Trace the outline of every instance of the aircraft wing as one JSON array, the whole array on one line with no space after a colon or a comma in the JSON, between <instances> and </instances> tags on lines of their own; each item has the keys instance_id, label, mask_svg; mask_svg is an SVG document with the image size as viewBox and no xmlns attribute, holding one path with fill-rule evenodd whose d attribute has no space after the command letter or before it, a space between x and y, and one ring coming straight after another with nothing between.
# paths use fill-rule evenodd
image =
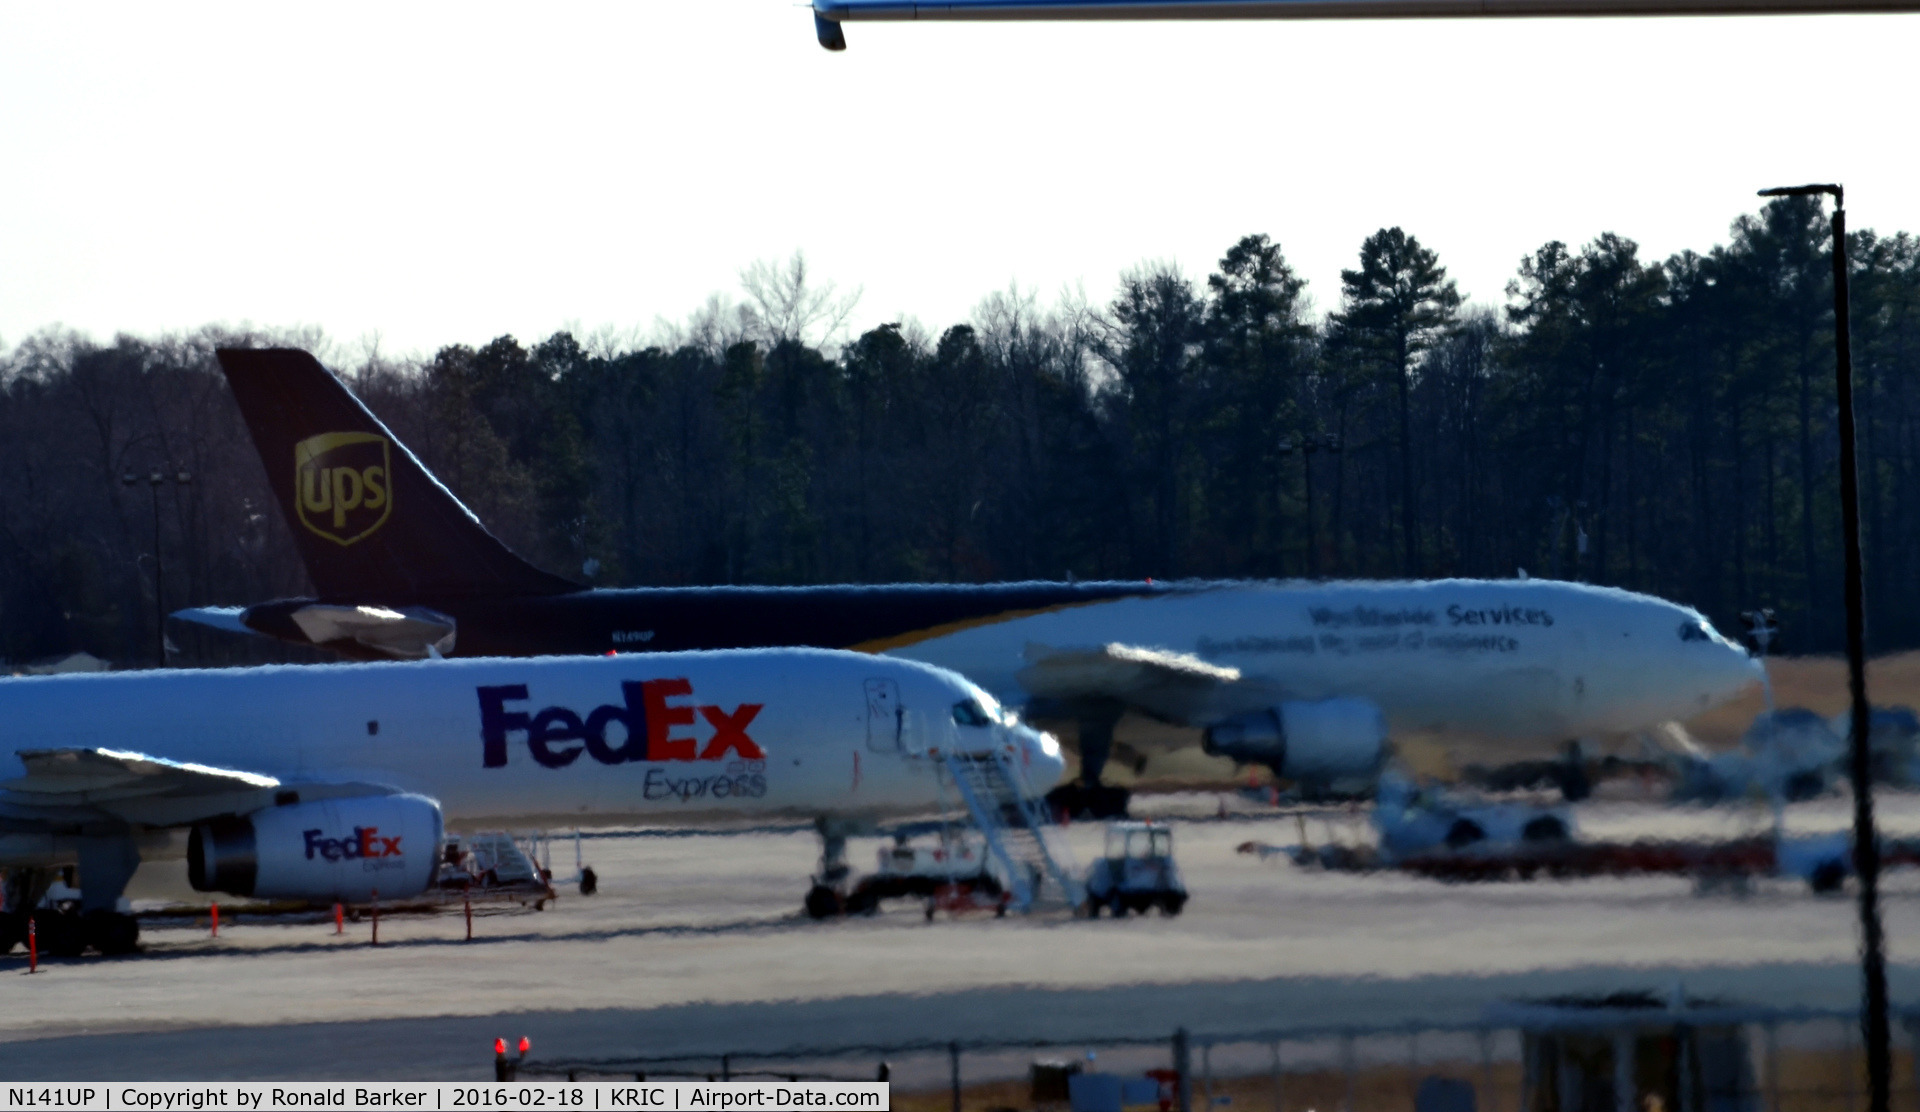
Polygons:
<instances>
[{"instance_id":1,"label":"aircraft wing","mask_svg":"<svg viewBox=\"0 0 1920 1112\"><path fill-rule=\"evenodd\" d=\"M291 618L312 643L323 645L350 641L394 659L424 659L436 654L444 656L454 651L455 625L451 617L423 608L411 608L401 611L384 607L313 604L292 611Z\"/></svg>"},{"instance_id":2,"label":"aircraft wing","mask_svg":"<svg viewBox=\"0 0 1920 1112\"><path fill-rule=\"evenodd\" d=\"M1916 0L812 0L817 39L828 50L845 50L843 23L861 21L1024 21L1357 19L1711 15L1914 11Z\"/></svg>"},{"instance_id":3,"label":"aircraft wing","mask_svg":"<svg viewBox=\"0 0 1920 1112\"><path fill-rule=\"evenodd\" d=\"M100 815L149 826L176 826L223 814L244 813L274 804L290 792L278 778L253 773L170 760L138 753L100 748L57 748L18 751L26 775L0 783L0 817L19 819L71 820ZM387 793L387 789L361 784L303 784L290 793L302 799Z\"/></svg>"},{"instance_id":4,"label":"aircraft wing","mask_svg":"<svg viewBox=\"0 0 1920 1112\"><path fill-rule=\"evenodd\" d=\"M1110 700L1168 722L1185 725L1203 725L1242 680L1239 670L1211 664L1192 655L1112 643L1092 649L1057 649L1036 645L1027 646L1027 665L1015 677L1033 699L1069 703L1091 700Z\"/></svg>"}]
</instances>

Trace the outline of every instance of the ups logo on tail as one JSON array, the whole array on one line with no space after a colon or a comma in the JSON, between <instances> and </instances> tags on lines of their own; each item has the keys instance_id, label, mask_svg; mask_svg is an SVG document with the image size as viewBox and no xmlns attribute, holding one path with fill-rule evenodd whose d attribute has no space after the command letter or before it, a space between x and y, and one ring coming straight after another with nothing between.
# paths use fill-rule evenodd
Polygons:
<instances>
[{"instance_id":1,"label":"ups logo on tail","mask_svg":"<svg viewBox=\"0 0 1920 1112\"><path fill-rule=\"evenodd\" d=\"M387 438L372 433L337 432L317 435L295 444L295 499L299 520L309 531L344 546L358 542L382 527L391 511L390 448Z\"/></svg>"}]
</instances>

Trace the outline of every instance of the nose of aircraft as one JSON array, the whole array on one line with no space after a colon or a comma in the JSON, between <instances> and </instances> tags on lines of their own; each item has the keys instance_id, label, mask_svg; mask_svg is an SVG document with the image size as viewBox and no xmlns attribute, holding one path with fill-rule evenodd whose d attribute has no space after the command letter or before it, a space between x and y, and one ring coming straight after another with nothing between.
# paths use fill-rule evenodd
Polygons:
<instances>
[{"instance_id":1,"label":"nose of aircraft","mask_svg":"<svg viewBox=\"0 0 1920 1112\"><path fill-rule=\"evenodd\" d=\"M1729 642L1727 663L1736 695L1754 683L1765 684L1768 680L1768 676L1762 659L1751 654L1743 647Z\"/></svg>"},{"instance_id":2,"label":"nose of aircraft","mask_svg":"<svg viewBox=\"0 0 1920 1112\"><path fill-rule=\"evenodd\" d=\"M1057 785L1064 777L1066 761L1059 743L1051 734L1023 724L1016 724L1008 728L1012 738L1021 751L1021 760L1030 787L1039 791L1045 791Z\"/></svg>"},{"instance_id":3,"label":"nose of aircraft","mask_svg":"<svg viewBox=\"0 0 1920 1112\"><path fill-rule=\"evenodd\" d=\"M1712 645L1689 646L1707 650L1695 655L1704 671L1702 678L1705 700L1714 706L1738 697L1757 684L1763 684L1768 680L1764 662L1750 653L1741 645L1712 632Z\"/></svg>"}]
</instances>

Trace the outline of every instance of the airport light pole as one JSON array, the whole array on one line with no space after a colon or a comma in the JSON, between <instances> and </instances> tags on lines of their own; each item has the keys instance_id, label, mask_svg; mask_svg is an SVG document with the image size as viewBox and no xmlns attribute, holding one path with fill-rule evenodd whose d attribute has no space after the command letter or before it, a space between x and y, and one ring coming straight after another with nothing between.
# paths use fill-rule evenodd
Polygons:
<instances>
[{"instance_id":1,"label":"airport light pole","mask_svg":"<svg viewBox=\"0 0 1920 1112\"><path fill-rule=\"evenodd\" d=\"M153 557L155 565L155 633L156 663L158 667L166 667L164 622L165 618L163 564L161 552L161 534L158 507L158 492L169 476L154 467L145 478L151 492L153 539ZM187 485L191 482L191 473L182 468L171 476L179 487ZM133 471L126 471L122 477L123 486L131 488L141 480Z\"/></svg>"},{"instance_id":2,"label":"airport light pole","mask_svg":"<svg viewBox=\"0 0 1920 1112\"><path fill-rule=\"evenodd\" d=\"M1813 184L1758 191L1762 197L1832 196L1835 202L1831 223L1836 356L1836 398L1839 424L1840 486L1844 556L1844 598L1851 712L1850 776L1854 800L1854 862L1859 881L1859 903L1864 989L1863 1035L1866 1046L1872 1112L1887 1112L1890 1098L1890 1036L1883 928L1878 903L1880 855L1873 814L1870 740L1871 714L1865 684L1864 593L1852 385L1847 247L1843 187L1837 184Z\"/></svg>"}]
</instances>

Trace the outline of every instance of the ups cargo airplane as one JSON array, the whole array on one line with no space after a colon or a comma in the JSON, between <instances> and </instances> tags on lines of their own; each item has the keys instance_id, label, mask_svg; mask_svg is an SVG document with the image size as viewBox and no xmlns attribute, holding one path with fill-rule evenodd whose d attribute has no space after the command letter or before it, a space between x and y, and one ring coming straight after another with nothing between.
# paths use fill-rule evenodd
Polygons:
<instances>
[{"instance_id":1,"label":"ups cargo airplane","mask_svg":"<svg viewBox=\"0 0 1920 1112\"><path fill-rule=\"evenodd\" d=\"M218 355L319 595L238 608L180 612L179 617L317 646L362 659L670 651L788 645L840 648L922 661L958 671L1034 721L1065 726L1081 757L1081 783L1063 786L1055 804L1102 814L1124 809L1124 793L1099 786L1120 723L1120 754L1141 765L1148 747L1167 748L1165 723L1197 731L1209 752L1262 765L1306 790L1343 790L1368 783L1382 762L1388 731L1559 745L1571 739L1600 739L1691 716L1735 697L1764 676L1760 664L1689 608L1621 590L1547 581L1090 583L589 589L536 568L506 549L334 376L303 350L222 350Z\"/></svg>"},{"instance_id":2,"label":"ups cargo airplane","mask_svg":"<svg viewBox=\"0 0 1920 1112\"><path fill-rule=\"evenodd\" d=\"M727 816L782 814L816 819L827 842L809 911L845 877L843 833L889 816L927 813L955 802L941 791L934 758L992 756L1029 789L1043 792L1060 778L1065 763L1054 739L1015 722L989 695L957 675L914 662L808 648L734 652L142 672L0 679L0 869L7 870L7 905L0 912L0 955L24 940L27 918L62 866L78 865L82 913L37 912L38 943L53 953L125 952L137 942L137 924L115 906L138 862L181 852L173 832L185 829L189 876L195 889L269 898L357 902L418 896L436 876L443 822L466 826L638 821L675 824Z\"/></svg>"},{"instance_id":3,"label":"ups cargo airplane","mask_svg":"<svg viewBox=\"0 0 1920 1112\"><path fill-rule=\"evenodd\" d=\"M831 52L847 48L842 23L865 21L1039 21L1290 20L1527 17L1610 16L1671 16L1868 13L1920 10L1917 0L812 0L817 41Z\"/></svg>"}]
</instances>

